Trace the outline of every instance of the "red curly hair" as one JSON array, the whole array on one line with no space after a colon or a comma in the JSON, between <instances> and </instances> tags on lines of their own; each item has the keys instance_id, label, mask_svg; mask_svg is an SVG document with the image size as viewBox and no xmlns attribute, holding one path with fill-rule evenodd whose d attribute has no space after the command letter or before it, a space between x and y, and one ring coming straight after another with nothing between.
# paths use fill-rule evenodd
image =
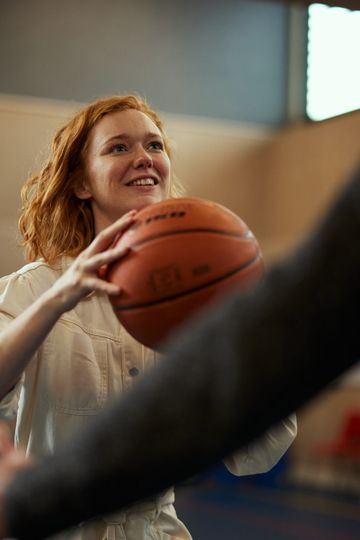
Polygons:
<instances>
[{"instance_id":1,"label":"red curly hair","mask_svg":"<svg viewBox=\"0 0 360 540\"><path fill-rule=\"evenodd\" d=\"M84 157L90 131L99 120L109 113L125 110L134 109L144 113L155 123L162 135L167 153L171 159L171 151L169 139L164 131L163 124L156 112L152 110L145 100L133 95L126 96L114 96L98 100L82 109L57 132L53 140L50 155L39 173L28 178L21 191L23 206L19 221L19 229L23 239L22 245L25 249L26 259L31 262L41 257L50 264L63 255L75 256L88 246L94 236L94 220L89 203L76 197L75 190L84 167ZM170 187L170 196L175 197L183 194L183 187L177 178L172 175Z\"/></svg>"}]
</instances>

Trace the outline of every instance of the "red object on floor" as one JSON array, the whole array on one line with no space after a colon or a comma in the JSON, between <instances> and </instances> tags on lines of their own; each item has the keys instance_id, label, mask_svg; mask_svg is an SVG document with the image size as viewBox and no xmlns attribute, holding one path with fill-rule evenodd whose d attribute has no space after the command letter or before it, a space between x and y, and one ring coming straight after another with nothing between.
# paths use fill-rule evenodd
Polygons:
<instances>
[{"instance_id":1,"label":"red object on floor","mask_svg":"<svg viewBox=\"0 0 360 540\"><path fill-rule=\"evenodd\" d=\"M347 414L343 421L342 428L337 436L334 440L327 443L321 443L316 448L316 453L326 456L332 456L347 457L353 459L360 459L360 411L352 411Z\"/></svg>"}]
</instances>

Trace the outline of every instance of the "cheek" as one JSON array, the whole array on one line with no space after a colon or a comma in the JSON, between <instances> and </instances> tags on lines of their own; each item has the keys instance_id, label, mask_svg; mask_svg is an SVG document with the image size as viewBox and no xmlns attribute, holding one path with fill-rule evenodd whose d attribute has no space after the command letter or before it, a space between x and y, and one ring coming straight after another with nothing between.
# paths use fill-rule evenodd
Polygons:
<instances>
[{"instance_id":1,"label":"cheek","mask_svg":"<svg viewBox=\"0 0 360 540\"><path fill-rule=\"evenodd\" d=\"M161 161L159 165L159 168L164 179L168 182L170 181L171 171L171 163L168 157L164 157Z\"/></svg>"},{"instance_id":2,"label":"cheek","mask_svg":"<svg viewBox=\"0 0 360 540\"><path fill-rule=\"evenodd\" d=\"M114 162L104 167L102 172L105 182L110 183L116 182L117 184L121 180L127 171L126 163L120 160L114 160Z\"/></svg>"}]
</instances>

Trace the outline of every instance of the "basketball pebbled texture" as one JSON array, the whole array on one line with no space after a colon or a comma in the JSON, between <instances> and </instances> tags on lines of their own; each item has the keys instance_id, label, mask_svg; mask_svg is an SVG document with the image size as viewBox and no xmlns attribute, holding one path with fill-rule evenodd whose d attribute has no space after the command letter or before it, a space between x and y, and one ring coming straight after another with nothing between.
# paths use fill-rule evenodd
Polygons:
<instances>
[{"instance_id":1,"label":"basketball pebbled texture","mask_svg":"<svg viewBox=\"0 0 360 540\"><path fill-rule=\"evenodd\" d=\"M124 259L111 265L107 274L107 279L120 285L123 291L119 296L110 298L117 317L130 334L141 343L153 349L160 349L162 342L186 320L209 304L212 300L236 287L243 287L258 282L263 272L263 263L258 242L244 221L231 211L220 204L202 199L189 197L176 199L169 199L146 207L137 214L135 223L120 238L116 244L120 247L130 246L131 250Z\"/></svg>"}]
</instances>

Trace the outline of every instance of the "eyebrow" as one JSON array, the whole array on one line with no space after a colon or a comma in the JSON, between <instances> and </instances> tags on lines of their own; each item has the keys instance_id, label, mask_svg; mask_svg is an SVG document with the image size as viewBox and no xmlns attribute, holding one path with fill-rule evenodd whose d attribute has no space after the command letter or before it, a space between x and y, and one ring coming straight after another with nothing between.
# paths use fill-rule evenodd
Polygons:
<instances>
[{"instance_id":1,"label":"eyebrow","mask_svg":"<svg viewBox=\"0 0 360 540\"><path fill-rule=\"evenodd\" d=\"M107 139L101 143L101 147L102 146L106 145L114 140L130 140L131 138L132 137L125 133L120 133L118 134L113 136ZM148 132L145 135L145 139L153 138L153 137L161 139L163 139L162 135L160 133Z\"/></svg>"}]
</instances>

